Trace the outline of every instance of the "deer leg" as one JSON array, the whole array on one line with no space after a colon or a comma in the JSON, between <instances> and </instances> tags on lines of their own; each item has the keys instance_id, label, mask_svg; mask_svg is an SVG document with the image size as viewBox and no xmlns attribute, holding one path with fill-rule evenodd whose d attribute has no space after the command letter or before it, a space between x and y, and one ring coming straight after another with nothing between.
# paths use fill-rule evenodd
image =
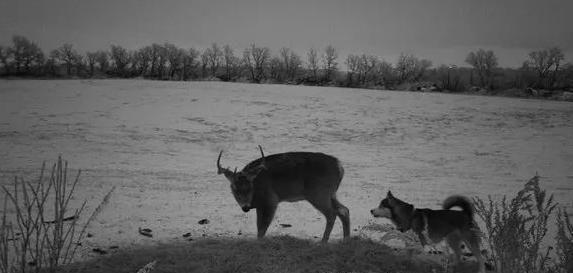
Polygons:
<instances>
[{"instance_id":1,"label":"deer leg","mask_svg":"<svg viewBox=\"0 0 573 273\"><path fill-rule=\"evenodd\" d=\"M326 224L325 229L322 240L323 243L326 243L328 240L331 232L333 228L334 223L336 219L336 212L332 205L332 203L330 199L325 199L323 198L319 200L309 200L310 203L325 216L326 220Z\"/></svg>"},{"instance_id":2,"label":"deer leg","mask_svg":"<svg viewBox=\"0 0 573 273\"><path fill-rule=\"evenodd\" d=\"M346 240L350 235L350 225L349 212L348 208L343 205L334 197L330 200L332 200L333 207L335 208L336 212L342 223L343 227L343 236Z\"/></svg>"},{"instance_id":3,"label":"deer leg","mask_svg":"<svg viewBox=\"0 0 573 273\"><path fill-rule=\"evenodd\" d=\"M278 205L278 203L269 203L271 204L266 204L256 208L257 216L257 236L259 239L263 237L264 237L268 228L274 217L274 215Z\"/></svg>"}]
</instances>

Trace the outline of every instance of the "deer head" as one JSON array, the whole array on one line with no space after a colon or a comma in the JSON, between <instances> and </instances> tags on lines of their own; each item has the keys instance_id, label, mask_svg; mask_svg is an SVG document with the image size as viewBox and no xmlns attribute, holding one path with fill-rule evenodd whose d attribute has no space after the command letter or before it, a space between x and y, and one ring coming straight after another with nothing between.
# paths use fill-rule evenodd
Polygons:
<instances>
[{"instance_id":1,"label":"deer head","mask_svg":"<svg viewBox=\"0 0 573 273\"><path fill-rule=\"evenodd\" d=\"M223 151L220 152L217 162L218 174L224 174L226 178L230 181L231 190L237 202L244 212L248 212L252 207L252 202L254 194L254 181L262 170L266 169L264 153L260 144L259 147L261 154L261 160L259 165L252 167L246 168L238 172L236 167L234 171L232 171L228 168L221 167L220 162Z\"/></svg>"}]
</instances>

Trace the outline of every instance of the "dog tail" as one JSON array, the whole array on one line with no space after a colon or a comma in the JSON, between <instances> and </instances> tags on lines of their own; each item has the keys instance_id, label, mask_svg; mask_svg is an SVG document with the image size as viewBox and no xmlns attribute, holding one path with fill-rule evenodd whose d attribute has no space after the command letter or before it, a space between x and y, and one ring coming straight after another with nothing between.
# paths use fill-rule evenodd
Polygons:
<instances>
[{"instance_id":1,"label":"dog tail","mask_svg":"<svg viewBox=\"0 0 573 273\"><path fill-rule=\"evenodd\" d=\"M443 203L443 209L449 209L453 207L460 207L464 213L466 213L470 219L474 220L474 208L471 202L467 197L458 195L454 195L445 199Z\"/></svg>"}]
</instances>

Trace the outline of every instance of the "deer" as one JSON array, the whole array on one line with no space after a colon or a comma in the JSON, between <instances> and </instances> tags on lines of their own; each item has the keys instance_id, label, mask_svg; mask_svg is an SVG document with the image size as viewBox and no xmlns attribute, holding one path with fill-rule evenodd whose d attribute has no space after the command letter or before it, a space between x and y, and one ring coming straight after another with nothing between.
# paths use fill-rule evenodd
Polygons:
<instances>
[{"instance_id":1,"label":"deer","mask_svg":"<svg viewBox=\"0 0 573 273\"><path fill-rule=\"evenodd\" d=\"M264 237L280 202L294 202L306 200L326 217L326 224L322 239L323 244L328 241L337 216L341 219L343 230L343 239L346 240L350 234L350 221L349 210L337 200L336 194L344 174L344 170L340 162L336 157L322 153L310 152L290 152L274 154L265 156L262 148L259 144L261 157L247 164L242 170L237 172L237 167L233 172L228 168L221 167L220 162L223 151L220 151L217 161L218 174L222 174L229 180L232 194L244 213L248 212L252 209L256 209L257 223L257 238L260 239Z\"/></svg>"}]
</instances>

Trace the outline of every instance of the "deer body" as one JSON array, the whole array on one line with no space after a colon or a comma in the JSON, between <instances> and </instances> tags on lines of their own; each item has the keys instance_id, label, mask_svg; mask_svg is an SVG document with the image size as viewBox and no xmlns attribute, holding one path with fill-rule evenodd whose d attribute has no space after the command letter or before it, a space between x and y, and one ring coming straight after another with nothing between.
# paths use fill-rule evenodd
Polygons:
<instances>
[{"instance_id":1,"label":"deer body","mask_svg":"<svg viewBox=\"0 0 573 273\"><path fill-rule=\"evenodd\" d=\"M326 225L322 240L324 242L328 241L337 215L342 221L344 238L348 238L350 231L349 210L337 200L336 193L344 174L344 170L337 158L322 153L300 152L291 152L272 155L265 157L261 150L262 157L247 164L240 172L232 172L228 169L221 168L219 164L221 153L218 162L219 173L223 173L230 181L233 194L243 211L247 212L252 208L256 209L258 235L259 239L264 236L273 218L277 207L280 202L293 202L307 200L326 217Z\"/></svg>"}]
</instances>

